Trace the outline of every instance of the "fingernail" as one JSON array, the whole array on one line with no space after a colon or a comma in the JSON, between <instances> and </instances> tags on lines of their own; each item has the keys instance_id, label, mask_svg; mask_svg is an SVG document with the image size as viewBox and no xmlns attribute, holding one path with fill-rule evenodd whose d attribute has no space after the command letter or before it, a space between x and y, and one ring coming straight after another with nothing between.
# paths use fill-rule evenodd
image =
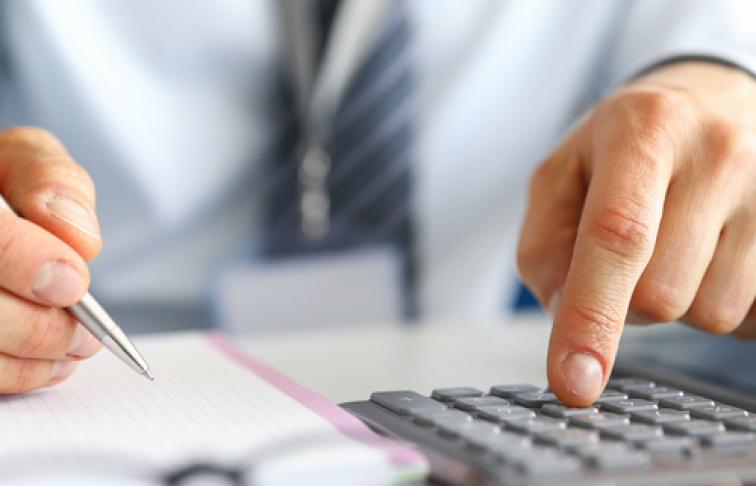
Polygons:
<instances>
[{"instance_id":1,"label":"fingernail","mask_svg":"<svg viewBox=\"0 0 756 486\"><path fill-rule=\"evenodd\" d=\"M50 372L50 380L53 381L59 380L68 376L74 371L79 362L67 360L60 360L58 361L54 361L51 367Z\"/></svg>"},{"instance_id":2,"label":"fingernail","mask_svg":"<svg viewBox=\"0 0 756 486\"><path fill-rule=\"evenodd\" d=\"M72 225L81 231L99 239L100 233L98 224L92 210L88 208L74 199L64 195L57 195L46 202L47 207L53 216Z\"/></svg>"},{"instance_id":3,"label":"fingernail","mask_svg":"<svg viewBox=\"0 0 756 486\"><path fill-rule=\"evenodd\" d=\"M81 325L78 323L76 329L70 343L67 353L68 356L78 359L88 357L94 354L99 347L99 342L94 336Z\"/></svg>"},{"instance_id":4,"label":"fingernail","mask_svg":"<svg viewBox=\"0 0 756 486\"><path fill-rule=\"evenodd\" d=\"M562 289L560 288L555 291L552 295L547 305L547 309L546 309L548 313L552 318L555 317L559 307L561 299Z\"/></svg>"},{"instance_id":5,"label":"fingernail","mask_svg":"<svg viewBox=\"0 0 756 486\"><path fill-rule=\"evenodd\" d=\"M75 269L63 262L55 261L46 263L40 268L32 288L34 294L51 305L58 306L70 305L78 300L85 292L85 285L81 276Z\"/></svg>"},{"instance_id":6,"label":"fingernail","mask_svg":"<svg viewBox=\"0 0 756 486\"><path fill-rule=\"evenodd\" d=\"M587 399L591 399L600 393L600 389L603 383L603 370L601 365L597 359L589 354L577 353L571 353L563 362L562 370L566 386L576 396Z\"/></svg>"}]
</instances>

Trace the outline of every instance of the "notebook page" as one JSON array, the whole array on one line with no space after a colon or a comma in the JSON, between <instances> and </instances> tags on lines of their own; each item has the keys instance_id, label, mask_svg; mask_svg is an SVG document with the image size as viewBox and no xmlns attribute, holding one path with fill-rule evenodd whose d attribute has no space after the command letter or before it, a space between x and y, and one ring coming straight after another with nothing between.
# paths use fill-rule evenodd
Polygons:
<instances>
[{"instance_id":1,"label":"notebook page","mask_svg":"<svg viewBox=\"0 0 756 486\"><path fill-rule=\"evenodd\" d=\"M386 457L386 443L372 448L355 439L359 434L378 444L379 440L353 417L315 393L301 387L264 365L244 356L221 337L194 333L184 333L149 337L137 342L157 379L150 383L105 351L83 364L72 378L58 386L21 395L0 397L0 428L3 438L0 442L0 472L38 468L81 465L151 474L195 462L234 464L247 463L256 456L307 438L341 441L360 453ZM416 453L404 451L397 456L395 449L391 461L407 465L421 462Z\"/></svg>"}]
</instances>

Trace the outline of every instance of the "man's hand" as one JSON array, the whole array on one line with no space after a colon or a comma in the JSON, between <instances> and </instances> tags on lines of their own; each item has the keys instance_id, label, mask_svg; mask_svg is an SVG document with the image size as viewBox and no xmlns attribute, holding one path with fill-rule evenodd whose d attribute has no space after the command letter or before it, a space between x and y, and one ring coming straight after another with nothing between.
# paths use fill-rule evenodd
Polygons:
<instances>
[{"instance_id":1,"label":"man's hand","mask_svg":"<svg viewBox=\"0 0 756 486\"><path fill-rule=\"evenodd\" d=\"M99 342L61 308L77 302L88 289L89 275L85 261L97 255L101 247L98 224L94 211L95 196L93 183L86 172L72 160L60 142L46 131L34 128L13 128L0 133L0 191L8 202L23 218L0 208L0 393L16 393L60 382L72 373L78 360L91 356L100 348Z\"/></svg>"},{"instance_id":2,"label":"man's hand","mask_svg":"<svg viewBox=\"0 0 756 486\"><path fill-rule=\"evenodd\" d=\"M706 331L756 337L756 81L736 69L705 63L682 63L661 68L624 87L597 105L536 171L532 180L528 210L519 245L518 265L523 280L555 317L548 358L548 382L561 400L576 407L592 403L604 388L614 362L625 317L646 322L660 322L681 319Z\"/></svg>"}]
</instances>

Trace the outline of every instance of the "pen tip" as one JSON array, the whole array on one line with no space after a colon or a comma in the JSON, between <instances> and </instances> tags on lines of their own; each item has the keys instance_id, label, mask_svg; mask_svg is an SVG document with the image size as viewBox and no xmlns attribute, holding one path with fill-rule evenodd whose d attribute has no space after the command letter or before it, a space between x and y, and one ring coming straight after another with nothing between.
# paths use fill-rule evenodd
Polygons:
<instances>
[{"instance_id":1,"label":"pen tip","mask_svg":"<svg viewBox=\"0 0 756 486\"><path fill-rule=\"evenodd\" d=\"M154 376L149 369L145 369L142 374L149 380L152 381L154 381Z\"/></svg>"}]
</instances>

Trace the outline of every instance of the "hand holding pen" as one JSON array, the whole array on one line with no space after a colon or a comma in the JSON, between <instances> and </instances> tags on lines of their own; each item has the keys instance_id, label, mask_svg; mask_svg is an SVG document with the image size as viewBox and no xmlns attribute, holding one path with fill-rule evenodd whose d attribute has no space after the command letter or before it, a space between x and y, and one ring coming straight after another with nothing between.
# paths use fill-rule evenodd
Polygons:
<instances>
[{"instance_id":1,"label":"hand holding pen","mask_svg":"<svg viewBox=\"0 0 756 486\"><path fill-rule=\"evenodd\" d=\"M98 254L102 245L95 209L95 188L87 172L72 159L58 139L45 130L34 128L14 128L0 133L0 193L16 212L0 209L0 394L17 393L58 383L72 374L78 361L90 357L100 349L100 339L118 356L147 377L151 377L147 365L122 332L87 292L90 280L86 262Z\"/></svg>"}]
</instances>

